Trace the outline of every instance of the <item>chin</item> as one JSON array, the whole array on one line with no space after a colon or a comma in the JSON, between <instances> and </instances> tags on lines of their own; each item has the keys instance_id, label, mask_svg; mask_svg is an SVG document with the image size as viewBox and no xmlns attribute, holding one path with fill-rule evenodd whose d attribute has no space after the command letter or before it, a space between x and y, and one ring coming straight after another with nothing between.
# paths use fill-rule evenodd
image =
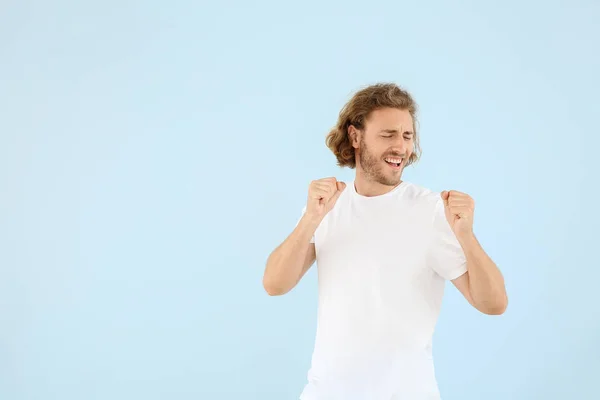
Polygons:
<instances>
[{"instance_id":1,"label":"chin","mask_svg":"<svg viewBox=\"0 0 600 400\"><path fill-rule=\"evenodd\" d=\"M393 176L382 176L378 179L381 184L388 186L394 186L398 185L401 181L401 174L396 175L395 173Z\"/></svg>"}]
</instances>

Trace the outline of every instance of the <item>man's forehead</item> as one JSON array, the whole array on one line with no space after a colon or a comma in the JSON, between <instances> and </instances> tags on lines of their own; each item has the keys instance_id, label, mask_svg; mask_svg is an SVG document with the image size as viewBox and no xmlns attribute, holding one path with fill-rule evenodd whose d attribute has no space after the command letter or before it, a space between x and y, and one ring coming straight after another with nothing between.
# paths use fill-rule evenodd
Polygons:
<instances>
[{"instance_id":1,"label":"man's forehead","mask_svg":"<svg viewBox=\"0 0 600 400\"><path fill-rule=\"evenodd\" d=\"M413 131L413 118L407 110L388 109L384 110L376 110L370 115L367 121L367 127L381 131L388 131L411 132Z\"/></svg>"}]
</instances>

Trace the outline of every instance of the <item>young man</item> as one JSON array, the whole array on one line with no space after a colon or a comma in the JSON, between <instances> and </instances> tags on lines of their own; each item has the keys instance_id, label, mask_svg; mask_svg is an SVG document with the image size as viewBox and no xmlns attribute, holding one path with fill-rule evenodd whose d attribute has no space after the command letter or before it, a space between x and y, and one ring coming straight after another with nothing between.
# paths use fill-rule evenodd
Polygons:
<instances>
[{"instance_id":1,"label":"young man","mask_svg":"<svg viewBox=\"0 0 600 400\"><path fill-rule=\"evenodd\" d=\"M341 111L337 125L327 136L327 144L336 156L339 165L356 169L355 181L348 184L329 178L315 180L309 185L307 203L301 218L292 233L269 255L262 284L269 295L283 295L293 288L316 260L318 268L319 302L316 341L307 383L301 396L303 400L431 400L440 398L433 365L431 339L440 310L445 281L450 280L473 307L486 314L501 315L508 305L502 274L480 245L473 232L474 201L469 195L453 190L436 193L401 179L403 169L419 159L419 137L415 127L416 105L410 94L393 84L377 84L357 92Z\"/></svg>"}]
</instances>

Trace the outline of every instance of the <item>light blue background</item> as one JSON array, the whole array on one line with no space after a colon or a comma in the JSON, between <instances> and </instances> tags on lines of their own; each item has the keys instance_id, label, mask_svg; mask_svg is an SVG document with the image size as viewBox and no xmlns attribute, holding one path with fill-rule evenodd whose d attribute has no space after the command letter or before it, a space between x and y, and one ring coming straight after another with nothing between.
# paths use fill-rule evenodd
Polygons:
<instances>
[{"instance_id":1,"label":"light blue background","mask_svg":"<svg viewBox=\"0 0 600 400\"><path fill-rule=\"evenodd\" d=\"M477 201L476 228L479 238L505 274L510 300L506 315L491 318L474 311L450 285L433 343L443 399L598 399L597 380L600 373L600 312L598 306L598 171L592 155L598 152L600 3L596 2L379 2L228 2L224 3L104 1L4 1L0 9L0 400L164 399L297 399L305 381L314 339L317 298L315 269L286 297L267 297L260 283L269 252L291 231L302 209L309 180L331 175L351 181L354 171L339 169L323 140L352 91L373 82L394 81L412 92L419 104L423 159L405 172L405 179L436 190L455 189L469 192Z\"/></svg>"}]
</instances>

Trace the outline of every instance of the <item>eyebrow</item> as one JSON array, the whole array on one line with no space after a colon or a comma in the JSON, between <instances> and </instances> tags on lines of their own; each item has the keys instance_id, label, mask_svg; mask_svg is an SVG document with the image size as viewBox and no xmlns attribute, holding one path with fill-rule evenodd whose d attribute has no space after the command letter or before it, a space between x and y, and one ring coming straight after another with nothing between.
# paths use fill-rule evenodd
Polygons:
<instances>
[{"instance_id":1,"label":"eyebrow","mask_svg":"<svg viewBox=\"0 0 600 400\"><path fill-rule=\"evenodd\" d=\"M381 133L387 133L396 134L400 132L396 129L384 129L379 132ZM415 133L407 129L407 131L404 131L403 134L413 135Z\"/></svg>"}]
</instances>

